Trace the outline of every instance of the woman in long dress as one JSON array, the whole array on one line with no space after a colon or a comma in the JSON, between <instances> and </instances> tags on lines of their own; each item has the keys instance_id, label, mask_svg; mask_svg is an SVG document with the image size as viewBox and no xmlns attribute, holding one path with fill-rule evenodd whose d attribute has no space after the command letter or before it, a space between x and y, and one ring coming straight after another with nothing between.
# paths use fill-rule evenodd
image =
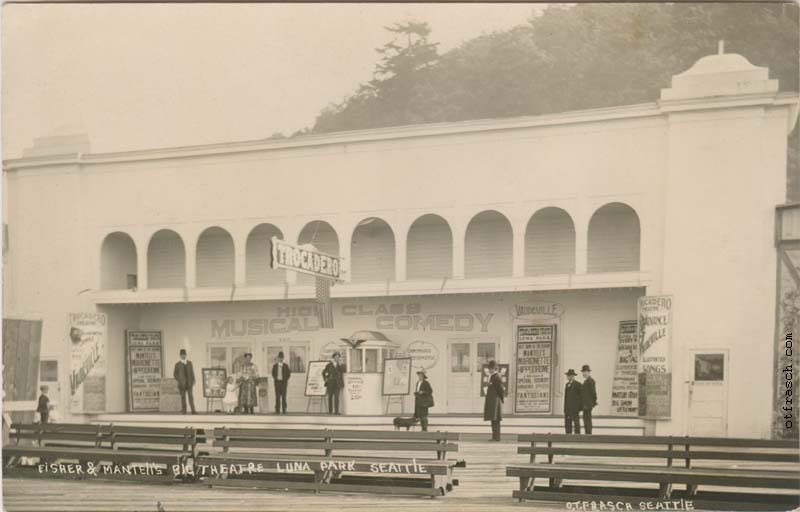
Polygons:
<instances>
[{"instance_id":1,"label":"woman in long dress","mask_svg":"<svg viewBox=\"0 0 800 512\"><path fill-rule=\"evenodd\" d=\"M252 363L252 353L246 353L244 363L239 373L239 403L240 411L244 414L254 414L254 409L257 405L257 379L259 378L258 369L256 365Z\"/></svg>"}]
</instances>

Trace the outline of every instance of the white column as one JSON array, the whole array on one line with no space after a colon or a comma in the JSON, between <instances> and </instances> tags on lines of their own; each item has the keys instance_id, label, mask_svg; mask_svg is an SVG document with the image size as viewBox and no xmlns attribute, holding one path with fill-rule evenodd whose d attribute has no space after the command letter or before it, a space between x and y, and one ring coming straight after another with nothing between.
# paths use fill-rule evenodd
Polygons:
<instances>
[{"instance_id":1,"label":"white column","mask_svg":"<svg viewBox=\"0 0 800 512\"><path fill-rule=\"evenodd\" d=\"M465 276L465 235L467 223L465 222L459 222L457 223L451 223L451 227L453 239L453 278L458 279L463 279Z\"/></svg>"},{"instance_id":2,"label":"white column","mask_svg":"<svg viewBox=\"0 0 800 512\"><path fill-rule=\"evenodd\" d=\"M196 288L196 250L199 233L194 230L186 230L180 234L184 241L185 254L186 258L185 265L185 284L186 288L191 289Z\"/></svg>"},{"instance_id":3,"label":"white column","mask_svg":"<svg viewBox=\"0 0 800 512\"><path fill-rule=\"evenodd\" d=\"M585 214L582 213L579 218L575 218L575 234L576 238L575 243L575 274L587 274L588 248L588 220Z\"/></svg>"},{"instance_id":4,"label":"white column","mask_svg":"<svg viewBox=\"0 0 800 512\"><path fill-rule=\"evenodd\" d=\"M512 271L513 277L524 277L525 273L525 246L526 222L518 220L512 224L513 236L513 246Z\"/></svg>"},{"instance_id":5,"label":"white column","mask_svg":"<svg viewBox=\"0 0 800 512\"><path fill-rule=\"evenodd\" d=\"M137 290L146 290L148 287L148 263L147 258L149 243L149 237L141 236L135 240L137 255Z\"/></svg>"},{"instance_id":6,"label":"white column","mask_svg":"<svg viewBox=\"0 0 800 512\"><path fill-rule=\"evenodd\" d=\"M409 226L404 222L401 223L397 223L393 228L395 237L395 280L399 282L407 280L407 235Z\"/></svg>"},{"instance_id":7,"label":"white column","mask_svg":"<svg viewBox=\"0 0 800 512\"><path fill-rule=\"evenodd\" d=\"M233 238L234 246L234 284L238 287L246 286L246 249L247 233L244 234L236 232L232 232L231 234Z\"/></svg>"},{"instance_id":8,"label":"white column","mask_svg":"<svg viewBox=\"0 0 800 512\"><path fill-rule=\"evenodd\" d=\"M351 253L352 235L355 226L350 223L338 223L334 225L339 241L339 255L344 264L344 268L349 272L343 276L346 282L350 282L352 275L351 263L352 263Z\"/></svg>"}]
</instances>

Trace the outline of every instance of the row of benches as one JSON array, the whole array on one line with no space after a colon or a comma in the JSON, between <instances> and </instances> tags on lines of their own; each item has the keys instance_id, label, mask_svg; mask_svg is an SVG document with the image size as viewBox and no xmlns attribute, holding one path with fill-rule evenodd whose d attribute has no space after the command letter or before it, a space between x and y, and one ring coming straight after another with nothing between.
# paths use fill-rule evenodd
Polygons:
<instances>
[{"instance_id":1,"label":"row of benches","mask_svg":"<svg viewBox=\"0 0 800 512\"><path fill-rule=\"evenodd\" d=\"M10 436L14 443L3 448L4 466L15 471L46 475L55 472L74 478L99 477L201 482L205 485L439 496L451 490L459 482L453 478L453 468L465 466L448 456L458 451L458 434L438 432L218 428L206 433L203 429L71 424L12 425ZM528 455L529 463L507 465L505 474L519 479L519 487L512 496L522 500L635 502L645 500L692 499L695 508L727 509L786 509L798 506L800 483L800 443L796 440L784 441L745 439L685 437L583 436L547 434L520 435L518 453ZM89 467L95 468L95 474L86 474Z\"/></svg>"},{"instance_id":2,"label":"row of benches","mask_svg":"<svg viewBox=\"0 0 800 512\"><path fill-rule=\"evenodd\" d=\"M10 439L14 442L3 448L3 466L19 474L50 475L54 473L73 478L143 479L168 482L202 482L211 486L228 486L380 493L437 496L452 490L459 480L453 478L453 469L464 464L447 457L458 450L458 433L428 432L219 428L207 432L202 429L113 425L59 424L16 424L11 426Z\"/></svg>"},{"instance_id":3,"label":"row of benches","mask_svg":"<svg viewBox=\"0 0 800 512\"><path fill-rule=\"evenodd\" d=\"M581 436L558 434L530 434L517 437L525 445L518 447L518 453L529 455L529 463L507 465L506 475L519 478L519 489L512 492L514 497L523 500L570 502L636 503L645 500L692 500L694 508L709 508L715 510L789 510L800 506L800 442L796 440L777 440L659 436L640 437L595 435ZM537 479L547 481L546 485L535 485ZM742 488L758 492L741 492Z\"/></svg>"}]
</instances>

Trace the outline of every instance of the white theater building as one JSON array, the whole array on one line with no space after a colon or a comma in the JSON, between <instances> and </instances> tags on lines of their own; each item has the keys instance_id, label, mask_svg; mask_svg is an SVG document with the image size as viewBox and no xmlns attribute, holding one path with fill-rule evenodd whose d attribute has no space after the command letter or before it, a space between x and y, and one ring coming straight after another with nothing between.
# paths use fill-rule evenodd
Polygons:
<instances>
[{"instance_id":1,"label":"white theater building","mask_svg":"<svg viewBox=\"0 0 800 512\"><path fill-rule=\"evenodd\" d=\"M107 316L105 412L126 413L126 330L162 332L165 376L170 376L180 348L187 348L196 368L219 366L231 371L237 358L249 351L265 376L278 350L285 352L295 371L289 390L289 411L306 411L303 373L308 362L327 357L341 339L359 330L379 331L428 370L437 403L430 413L468 415L482 412L479 365L491 359L509 365L508 415L552 418L553 431L559 431L565 370L590 364L598 386L597 426L608 424L620 321L637 320L637 299L648 294L672 297L670 417L655 420L631 418L626 421L656 434L703 434L769 437L772 413L776 286L775 207L786 199L786 142L797 118L798 94L780 92L768 73L737 54L708 55L672 80L653 103L539 116L388 128L300 137L112 153L86 153L79 139L39 139L28 157L4 161L5 217L9 233L3 287L5 316L43 320L41 358L58 365L58 402L68 404L70 391L69 313L100 312ZM333 286L334 329L319 329L313 278L269 267L271 236L340 256L349 268L345 282ZM518 326L554 326L545 410L534 413L516 410ZM699 392L695 377L696 357L706 354L724 363L719 382ZM371 354L360 363L368 373L381 371ZM95 415L72 414L63 406L65 417L89 422ZM202 392L194 389L199 410L206 411Z\"/></svg>"}]
</instances>

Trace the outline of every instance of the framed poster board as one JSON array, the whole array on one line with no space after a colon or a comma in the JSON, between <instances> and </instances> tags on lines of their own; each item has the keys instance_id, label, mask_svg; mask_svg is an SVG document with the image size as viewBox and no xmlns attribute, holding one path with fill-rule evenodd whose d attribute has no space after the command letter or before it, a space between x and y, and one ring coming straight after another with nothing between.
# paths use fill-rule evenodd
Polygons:
<instances>
[{"instance_id":1,"label":"framed poster board","mask_svg":"<svg viewBox=\"0 0 800 512\"><path fill-rule=\"evenodd\" d=\"M501 383L503 387L504 396L508 397L508 390L509 364L498 364L498 373L501 379ZM490 378L489 365L483 363L481 371L481 383L480 396L485 398Z\"/></svg>"},{"instance_id":2,"label":"framed poster board","mask_svg":"<svg viewBox=\"0 0 800 512\"><path fill-rule=\"evenodd\" d=\"M411 365L412 358L392 358L384 360L384 364L382 384L382 396L407 395L410 393Z\"/></svg>"},{"instance_id":3,"label":"framed poster board","mask_svg":"<svg viewBox=\"0 0 800 512\"><path fill-rule=\"evenodd\" d=\"M325 382L323 376L323 371L329 362L330 361L310 361L308 364L308 370L306 374L305 396L326 396L326 391Z\"/></svg>"},{"instance_id":4,"label":"framed poster board","mask_svg":"<svg viewBox=\"0 0 800 512\"><path fill-rule=\"evenodd\" d=\"M128 412L151 411L160 411L159 399L161 382L163 374L163 340L161 331L126 331L126 361Z\"/></svg>"},{"instance_id":5,"label":"framed poster board","mask_svg":"<svg viewBox=\"0 0 800 512\"><path fill-rule=\"evenodd\" d=\"M516 381L515 402L515 413L551 413L552 409L553 366L556 337L556 325L529 325L517 327Z\"/></svg>"},{"instance_id":6,"label":"framed poster board","mask_svg":"<svg viewBox=\"0 0 800 512\"><path fill-rule=\"evenodd\" d=\"M615 370L612 389L611 414L615 416L638 416L638 396L639 390L638 373L638 357L639 349L637 320L631 321L620 321L618 334Z\"/></svg>"},{"instance_id":7,"label":"framed poster board","mask_svg":"<svg viewBox=\"0 0 800 512\"><path fill-rule=\"evenodd\" d=\"M203 395L206 398L222 398L226 395L227 377L227 370L224 368L202 368L202 373Z\"/></svg>"}]
</instances>

